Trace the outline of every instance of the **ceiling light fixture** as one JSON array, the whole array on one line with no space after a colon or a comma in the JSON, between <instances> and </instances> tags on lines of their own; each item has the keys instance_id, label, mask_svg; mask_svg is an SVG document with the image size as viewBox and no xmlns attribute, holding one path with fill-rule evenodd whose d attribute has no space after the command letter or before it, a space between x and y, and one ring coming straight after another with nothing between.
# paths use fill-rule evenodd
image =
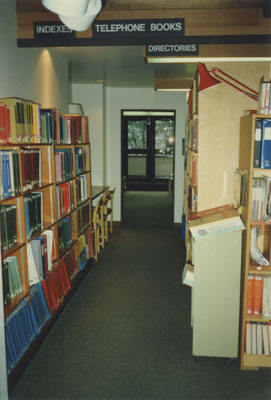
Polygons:
<instances>
[{"instance_id":1,"label":"ceiling light fixture","mask_svg":"<svg viewBox=\"0 0 271 400\"><path fill-rule=\"evenodd\" d=\"M258 93L252 89L220 69L216 67L212 67L211 69L207 70L205 64L201 63L198 66L198 71L200 78L200 82L198 90L199 92L210 88L219 83L224 82L239 91L252 99L256 101L258 100Z\"/></svg>"},{"instance_id":2,"label":"ceiling light fixture","mask_svg":"<svg viewBox=\"0 0 271 400\"><path fill-rule=\"evenodd\" d=\"M53 12L57 14L61 21L69 28L76 31L82 31L87 30L96 18L102 8L102 0L42 0L42 4L48 9Z\"/></svg>"}]
</instances>

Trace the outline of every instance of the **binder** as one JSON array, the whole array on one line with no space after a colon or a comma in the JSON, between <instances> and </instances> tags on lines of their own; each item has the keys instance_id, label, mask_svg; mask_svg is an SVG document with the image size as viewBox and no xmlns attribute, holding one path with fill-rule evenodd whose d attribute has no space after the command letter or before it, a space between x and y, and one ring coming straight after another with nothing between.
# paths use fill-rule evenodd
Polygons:
<instances>
[{"instance_id":1,"label":"binder","mask_svg":"<svg viewBox=\"0 0 271 400\"><path fill-rule=\"evenodd\" d=\"M271 119L263 119L262 122L262 136L261 157L261 168L266 169L270 169L271 167Z\"/></svg>"}]
</instances>

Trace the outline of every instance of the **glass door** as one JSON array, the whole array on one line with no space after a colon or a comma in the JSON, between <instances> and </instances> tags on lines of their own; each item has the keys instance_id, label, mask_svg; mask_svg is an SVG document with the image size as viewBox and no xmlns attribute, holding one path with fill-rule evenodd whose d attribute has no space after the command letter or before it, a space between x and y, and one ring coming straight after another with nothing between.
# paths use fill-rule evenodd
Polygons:
<instances>
[{"instance_id":1,"label":"glass door","mask_svg":"<svg viewBox=\"0 0 271 400\"><path fill-rule=\"evenodd\" d=\"M125 189L154 190L167 190L169 179L173 178L175 132L175 116L174 112L164 116L158 113L144 113L149 115L137 115L139 116L130 115L122 117L122 173Z\"/></svg>"}]
</instances>

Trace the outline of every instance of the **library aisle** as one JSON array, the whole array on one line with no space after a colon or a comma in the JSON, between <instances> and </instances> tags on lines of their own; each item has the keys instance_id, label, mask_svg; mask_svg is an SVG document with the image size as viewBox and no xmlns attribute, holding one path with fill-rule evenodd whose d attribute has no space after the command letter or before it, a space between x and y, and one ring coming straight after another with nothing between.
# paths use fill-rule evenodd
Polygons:
<instances>
[{"instance_id":1,"label":"library aisle","mask_svg":"<svg viewBox=\"0 0 271 400\"><path fill-rule=\"evenodd\" d=\"M116 226L112 237L99 257L62 313L22 377L10 395L10 400L27 399L43 399L140 400L151 399L155 400L252 399L270 400L271 379L270 370L264 369L257 371L240 371L239 359L233 361L217 358L201 358L197 363L192 356L192 331L190 325L190 288L181 284L181 274L185 256L184 245L180 237L180 231L171 226L158 226L124 225Z\"/></svg>"}]
</instances>

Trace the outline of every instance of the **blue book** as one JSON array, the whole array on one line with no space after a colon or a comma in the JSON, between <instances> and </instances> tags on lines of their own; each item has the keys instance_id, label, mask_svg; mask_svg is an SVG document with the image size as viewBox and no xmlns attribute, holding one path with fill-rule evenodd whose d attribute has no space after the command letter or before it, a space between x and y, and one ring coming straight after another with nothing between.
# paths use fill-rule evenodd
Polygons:
<instances>
[{"instance_id":1,"label":"blue book","mask_svg":"<svg viewBox=\"0 0 271 400\"><path fill-rule=\"evenodd\" d=\"M8 196L7 179L6 166L5 157L5 153L3 150L1 153L1 164L2 182L2 196L3 198L7 198Z\"/></svg>"},{"instance_id":2,"label":"blue book","mask_svg":"<svg viewBox=\"0 0 271 400\"><path fill-rule=\"evenodd\" d=\"M266 169L271 169L271 119L263 119L262 122L262 134L261 163L261 168Z\"/></svg>"},{"instance_id":3,"label":"blue book","mask_svg":"<svg viewBox=\"0 0 271 400\"><path fill-rule=\"evenodd\" d=\"M7 151L5 153L4 151L5 167L6 180L7 192L7 197L10 197L11 195L11 181L10 172L9 155Z\"/></svg>"},{"instance_id":4,"label":"blue book","mask_svg":"<svg viewBox=\"0 0 271 400\"><path fill-rule=\"evenodd\" d=\"M30 239L31 235L30 221L29 216L29 197L24 197L24 203L25 219L26 240Z\"/></svg>"}]
</instances>

